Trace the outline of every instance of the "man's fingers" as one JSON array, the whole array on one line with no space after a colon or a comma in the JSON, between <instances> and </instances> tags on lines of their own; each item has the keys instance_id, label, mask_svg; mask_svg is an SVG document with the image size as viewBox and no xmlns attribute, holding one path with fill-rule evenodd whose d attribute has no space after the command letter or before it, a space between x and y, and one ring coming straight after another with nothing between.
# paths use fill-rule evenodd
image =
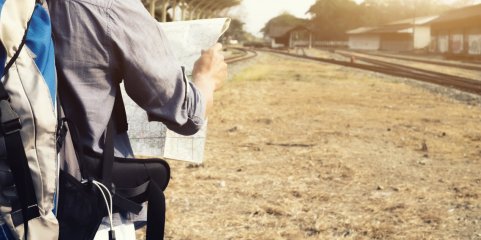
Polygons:
<instances>
[{"instance_id":1,"label":"man's fingers","mask_svg":"<svg viewBox=\"0 0 481 240\"><path fill-rule=\"evenodd\" d=\"M215 51L219 51L222 50L222 46L223 47L221 43L217 43L211 48Z\"/></svg>"},{"instance_id":2,"label":"man's fingers","mask_svg":"<svg viewBox=\"0 0 481 240\"><path fill-rule=\"evenodd\" d=\"M216 43L216 44L211 47L211 48L203 50L201 50L201 55L210 55L215 59L218 61L224 61L224 55L219 52L221 51L223 46L222 45L221 43Z\"/></svg>"},{"instance_id":3,"label":"man's fingers","mask_svg":"<svg viewBox=\"0 0 481 240\"><path fill-rule=\"evenodd\" d=\"M201 54L209 53L212 54L221 50L222 49L222 45L220 43L216 43L215 45L207 49L203 49L201 50Z\"/></svg>"},{"instance_id":4,"label":"man's fingers","mask_svg":"<svg viewBox=\"0 0 481 240\"><path fill-rule=\"evenodd\" d=\"M219 61L225 62L224 61L225 59L224 55L219 53L218 56Z\"/></svg>"}]
</instances>

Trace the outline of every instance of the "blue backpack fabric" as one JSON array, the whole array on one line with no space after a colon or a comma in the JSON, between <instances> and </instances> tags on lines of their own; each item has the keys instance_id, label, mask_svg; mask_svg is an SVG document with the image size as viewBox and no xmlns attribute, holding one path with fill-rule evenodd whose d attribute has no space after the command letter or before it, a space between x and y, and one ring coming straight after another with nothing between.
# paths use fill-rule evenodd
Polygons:
<instances>
[{"instance_id":1,"label":"blue backpack fabric","mask_svg":"<svg viewBox=\"0 0 481 240\"><path fill-rule=\"evenodd\" d=\"M0 0L0 74L1 78L0 91L0 232L0 240L7 239L31 239L54 240L58 239L58 222L54 214L55 194L57 187L59 163L57 158L56 137L57 118L56 113L56 81L54 49L51 34L50 19L48 13L40 1L30 0Z\"/></svg>"}]
</instances>

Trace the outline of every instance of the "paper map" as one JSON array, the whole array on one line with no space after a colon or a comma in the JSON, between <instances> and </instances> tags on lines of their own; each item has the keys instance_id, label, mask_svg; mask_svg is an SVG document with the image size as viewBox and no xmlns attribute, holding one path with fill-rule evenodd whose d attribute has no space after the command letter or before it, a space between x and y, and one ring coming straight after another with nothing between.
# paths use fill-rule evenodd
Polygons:
<instances>
[{"instance_id":1,"label":"paper map","mask_svg":"<svg viewBox=\"0 0 481 240\"><path fill-rule=\"evenodd\" d=\"M122 92L127 115L129 129L128 132L133 150L136 156L145 157L158 157L191 162L198 164L203 162L204 149L207 130L207 124L196 134L192 136L183 136L175 133L169 130L161 123L148 121L146 112L135 104L128 96L122 88ZM178 62L185 67L187 77L191 75L194 63L199 58L202 49L206 49L214 45L222 34L226 31L230 23L230 19L226 18L217 18L215 19L208 19L163 23L159 23L173 49Z\"/></svg>"}]
</instances>

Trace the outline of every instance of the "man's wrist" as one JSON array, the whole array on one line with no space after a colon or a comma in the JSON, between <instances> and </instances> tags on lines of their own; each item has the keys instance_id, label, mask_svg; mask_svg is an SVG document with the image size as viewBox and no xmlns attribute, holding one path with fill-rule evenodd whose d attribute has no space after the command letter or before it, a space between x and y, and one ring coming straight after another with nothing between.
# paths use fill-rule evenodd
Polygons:
<instances>
[{"instance_id":1,"label":"man's wrist","mask_svg":"<svg viewBox=\"0 0 481 240\"><path fill-rule=\"evenodd\" d=\"M193 83L197 86L202 88L206 91L211 92L213 93L215 89L215 84L208 76L204 76L204 75L199 74L195 76L194 75Z\"/></svg>"},{"instance_id":2,"label":"man's wrist","mask_svg":"<svg viewBox=\"0 0 481 240\"><path fill-rule=\"evenodd\" d=\"M205 103L206 109L206 114L211 107L212 107L213 103L213 95L215 88L213 81L212 81L205 76L197 75L193 78L193 82L198 90L200 91L201 96L202 96Z\"/></svg>"}]
</instances>

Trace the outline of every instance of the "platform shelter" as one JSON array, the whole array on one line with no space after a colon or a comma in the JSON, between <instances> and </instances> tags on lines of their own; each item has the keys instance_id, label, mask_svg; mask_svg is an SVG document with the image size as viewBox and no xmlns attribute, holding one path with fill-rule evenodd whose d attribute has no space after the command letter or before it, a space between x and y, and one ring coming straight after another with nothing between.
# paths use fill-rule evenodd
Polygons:
<instances>
[{"instance_id":1,"label":"platform shelter","mask_svg":"<svg viewBox=\"0 0 481 240\"><path fill-rule=\"evenodd\" d=\"M224 16L229 9L240 4L242 0L142 0L143 4L154 17L160 21L164 22L182 20L191 20L209 18Z\"/></svg>"},{"instance_id":2,"label":"platform shelter","mask_svg":"<svg viewBox=\"0 0 481 240\"><path fill-rule=\"evenodd\" d=\"M481 4L475 5L453 10L440 15L440 17L430 23L432 30L432 39L431 50L434 52L453 55L469 56L481 58Z\"/></svg>"}]
</instances>

